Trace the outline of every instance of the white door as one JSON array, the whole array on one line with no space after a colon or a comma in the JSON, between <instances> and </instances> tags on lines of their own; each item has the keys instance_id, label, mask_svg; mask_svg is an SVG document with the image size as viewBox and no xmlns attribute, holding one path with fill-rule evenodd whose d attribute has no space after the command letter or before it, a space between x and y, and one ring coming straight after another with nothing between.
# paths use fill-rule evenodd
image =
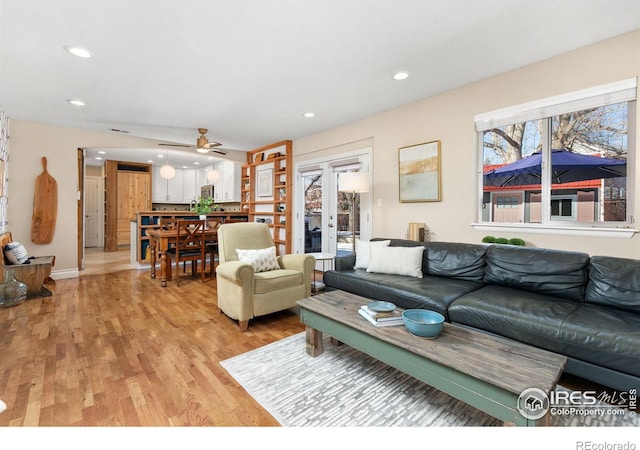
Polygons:
<instances>
[{"instance_id":1,"label":"white door","mask_svg":"<svg viewBox=\"0 0 640 450\"><path fill-rule=\"evenodd\" d=\"M339 174L343 172L357 171L369 173L370 152L366 150L346 156L308 162L298 165L296 179L298 194L295 240L295 252L300 253L315 253L319 252L340 255L352 252L354 234L353 227L355 218L355 238L370 239L371 235L370 213L371 205L369 193L355 194L355 210L352 195L339 191Z\"/></svg>"},{"instance_id":2,"label":"white door","mask_svg":"<svg viewBox=\"0 0 640 450\"><path fill-rule=\"evenodd\" d=\"M100 247L100 207L101 203L100 194L101 177L87 176L85 179L85 219L84 223L85 231L85 247Z\"/></svg>"}]
</instances>

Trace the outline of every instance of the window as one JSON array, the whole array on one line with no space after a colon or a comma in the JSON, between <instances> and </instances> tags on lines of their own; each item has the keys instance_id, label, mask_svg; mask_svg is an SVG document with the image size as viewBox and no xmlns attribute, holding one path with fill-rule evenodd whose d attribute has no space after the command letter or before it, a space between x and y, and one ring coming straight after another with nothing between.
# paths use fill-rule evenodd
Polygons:
<instances>
[{"instance_id":1,"label":"window","mask_svg":"<svg viewBox=\"0 0 640 450\"><path fill-rule=\"evenodd\" d=\"M633 192L633 174L631 169L627 170L627 162L633 150L636 78L614 83L476 116L476 126L481 144L482 178L482 190L480 212L480 223L505 224L516 223L579 227L623 227L631 224L632 204L626 193ZM523 210L518 214L506 214L500 210L517 207Z\"/></svg>"}]
</instances>

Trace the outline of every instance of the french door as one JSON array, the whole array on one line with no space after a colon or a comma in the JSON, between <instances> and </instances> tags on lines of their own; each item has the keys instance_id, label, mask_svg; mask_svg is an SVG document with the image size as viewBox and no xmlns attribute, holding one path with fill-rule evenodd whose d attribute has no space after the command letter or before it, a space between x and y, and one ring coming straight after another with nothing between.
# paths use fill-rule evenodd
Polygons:
<instances>
[{"instance_id":1,"label":"french door","mask_svg":"<svg viewBox=\"0 0 640 450\"><path fill-rule=\"evenodd\" d=\"M371 208L370 193L349 193L341 192L339 186L340 174L346 172L358 172L369 173L370 151L366 149L353 154L301 163L297 166L296 183L298 187L296 223L295 249L296 253L315 253L319 252L340 255L351 253L354 239L370 239L371 233L370 212Z\"/></svg>"}]
</instances>

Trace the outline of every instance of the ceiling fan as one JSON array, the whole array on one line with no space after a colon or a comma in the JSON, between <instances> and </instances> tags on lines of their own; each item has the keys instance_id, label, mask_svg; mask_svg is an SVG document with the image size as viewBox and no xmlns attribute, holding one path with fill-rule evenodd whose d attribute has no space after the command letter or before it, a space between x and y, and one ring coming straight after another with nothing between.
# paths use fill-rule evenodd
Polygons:
<instances>
[{"instance_id":1,"label":"ceiling fan","mask_svg":"<svg viewBox=\"0 0 640 450\"><path fill-rule=\"evenodd\" d=\"M206 134L208 130L204 128L199 128L198 131L200 135L197 140L196 150L201 153L207 153L211 149L222 145L221 143L213 141L214 142L209 142Z\"/></svg>"},{"instance_id":2,"label":"ceiling fan","mask_svg":"<svg viewBox=\"0 0 640 450\"><path fill-rule=\"evenodd\" d=\"M211 143L206 136L208 130L204 128L197 128L200 135L197 139L197 142L195 147L197 152L202 153L207 153L210 151L223 155L225 155L229 152L221 148L215 148L222 145L221 143L213 141ZM175 147L193 148L195 146L185 144L163 143L159 143L160 146Z\"/></svg>"}]
</instances>

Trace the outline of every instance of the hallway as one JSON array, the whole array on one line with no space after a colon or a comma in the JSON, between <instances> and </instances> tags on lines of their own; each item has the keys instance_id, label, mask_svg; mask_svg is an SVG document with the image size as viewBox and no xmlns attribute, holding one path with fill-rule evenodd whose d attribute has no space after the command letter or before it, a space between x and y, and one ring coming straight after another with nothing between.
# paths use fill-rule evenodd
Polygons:
<instances>
[{"instance_id":1,"label":"hallway","mask_svg":"<svg viewBox=\"0 0 640 450\"><path fill-rule=\"evenodd\" d=\"M85 268L78 273L82 276L116 272L126 270L137 269L137 264L130 264L130 254L129 247L115 252L104 252L102 247L93 247L91 248L85 248Z\"/></svg>"}]
</instances>

